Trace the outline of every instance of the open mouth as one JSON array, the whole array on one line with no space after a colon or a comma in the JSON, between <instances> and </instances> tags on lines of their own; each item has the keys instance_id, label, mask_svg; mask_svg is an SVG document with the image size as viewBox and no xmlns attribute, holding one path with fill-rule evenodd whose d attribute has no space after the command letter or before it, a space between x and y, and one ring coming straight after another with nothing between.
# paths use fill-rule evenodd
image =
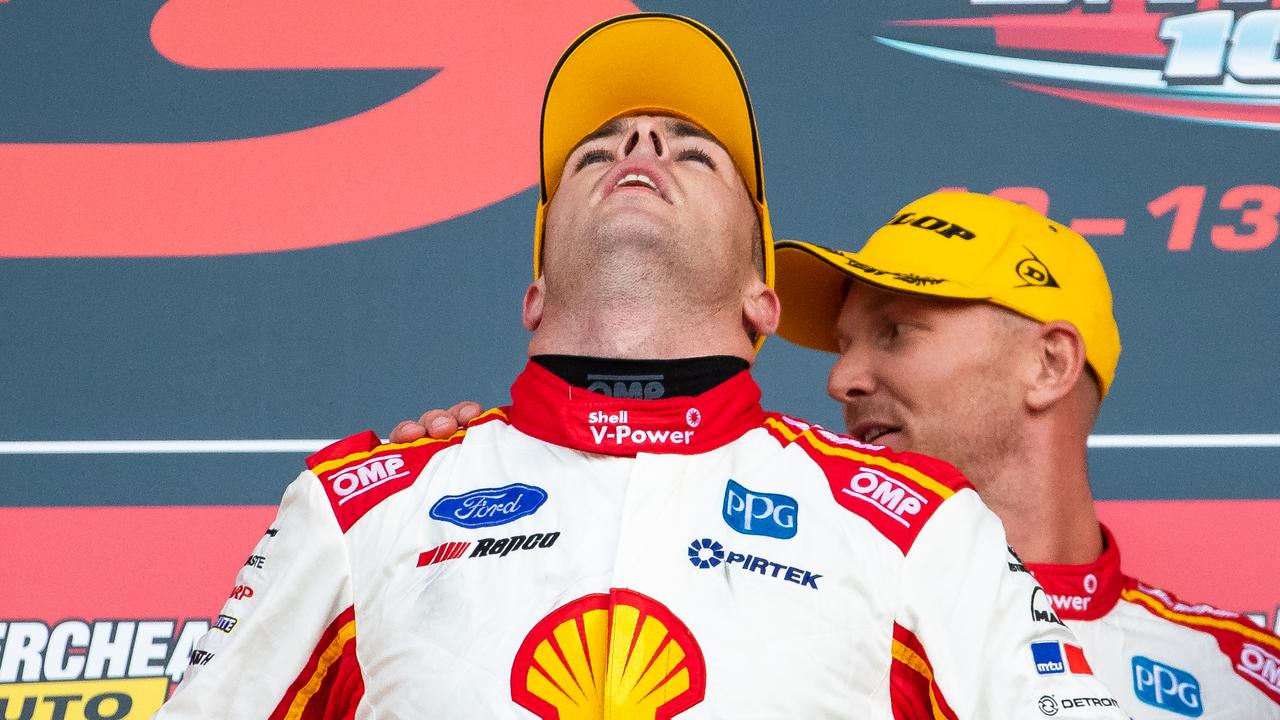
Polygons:
<instances>
[{"instance_id":1,"label":"open mouth","mask_svg":"<svg viewBox=\"0 0 1280 720\"><path fill-rule=\"evenodd\" d=\"M867 423L854 428L850 434L862 442L869 444L874 444L882 438L890 434L900 431L901 427L893 426L877 423Z\"/></svg>"},{"instance_id":2,"label":"open mouth","mask_svg":"<svg viewBox=\"0 0 1280 720\"><path fill-rule=\"evenodd\" d=\"M637 173L629 173L617 181L614 188L629 187L641 187L649 189L655 192L659 192L659 188L653 180L646 175Z\"/></svg>"}]
</instances>

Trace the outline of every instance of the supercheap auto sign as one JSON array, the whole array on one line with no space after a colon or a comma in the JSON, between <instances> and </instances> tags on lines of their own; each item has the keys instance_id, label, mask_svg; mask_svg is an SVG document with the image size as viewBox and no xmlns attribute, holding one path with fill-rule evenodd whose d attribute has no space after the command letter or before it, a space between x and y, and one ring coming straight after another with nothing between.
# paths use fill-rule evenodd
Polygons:
<instances>
[{"instance_id":1,"label":"supercheap auto sign","mask_svg":"<svg viewBox=\"0 0 1280 720\"><path fill-rule=\"evenodd\" d=\"M7 720L129 720L149 717L168 696L170 685L181 680L194 642L209 629L209 620L101 620L67 619L52 624L41 621L0 621L0 716Z\"/></svg>"}]
</instances>

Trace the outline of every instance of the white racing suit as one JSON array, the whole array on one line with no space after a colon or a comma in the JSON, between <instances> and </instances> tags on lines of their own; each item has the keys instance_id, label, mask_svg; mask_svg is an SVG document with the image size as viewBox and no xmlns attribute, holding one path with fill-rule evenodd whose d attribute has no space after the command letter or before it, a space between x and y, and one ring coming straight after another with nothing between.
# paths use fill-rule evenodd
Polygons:
<instances>
[{"instance_id":1,"label":"white racing suit","mask_svg":"<svg viewBox=\"0 0 1280 720\"><path fill-rule=\"evenodd\" d=\"M702 395L651 400L615 399L572 387L534 363L512 385L512 406L491 411L448 440L382 446L371 431L343 440L309 458L309 467L286 491L277 519L252 552L214 628L196 646L186 678L157 718L377 718L709 719L802 718L888 719L1125 718L1112 696L1087 672L1038 673L1031 643L1076 643L1030 574L1014 569L1001 525L959 473L943 462L865 444L759 408L759 390L746 371Z\"/></svg>"},{"instance_id":2,"label":"white racing suit","mask_svg":"<svg viewBox=\"0 0 1280 720\"><path fill-rule=\"evenodd\" d=\"M1121 572L1119 550L1111 533L1103 528L1106 550L1096 562L1083 565L1028 564L1031 573L1042 583L1058 616L1076 633L1094 671L1135 720L1174 720L1183 716L1205 720L1280 720L1280 639L1242 615L1203 604L1189 604ZM1050 646L1036 646L1038 669L1051 674L1069 670L1070 658L1058 657Z\"/></svg>"}]
</instances>

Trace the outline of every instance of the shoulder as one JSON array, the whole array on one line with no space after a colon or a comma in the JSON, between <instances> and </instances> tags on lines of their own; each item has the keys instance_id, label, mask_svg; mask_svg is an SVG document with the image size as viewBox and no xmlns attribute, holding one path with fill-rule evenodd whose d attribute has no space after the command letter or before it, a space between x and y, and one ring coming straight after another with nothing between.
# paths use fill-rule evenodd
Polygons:
<instances>
[{"instance_id":1,"label":"shoulder","mask_svg":"<svg viewBox=\"0 0 1280 720\"><path fill-rule=\"evenodd\" d=\"M409 443L384 443L373 431L367 430L332 443L308 457L305 462L321 486L344 533L358 520L387 498L413 485L426 466L443 451L462 443L470 429L493 421L504 421L506 416L499 408L483 414L463 429L444 439L423 438Z\"/></svg>"},{"instance_id":2,"label":"shoulder","mask_svg":"<svg viewBox=\"0 0 1280 720\"><path fill-rule=\"evenodd\" d=\"M923 527L943 503L971 485L957 469L942 460L919 454L895 451L883 446L869 444L786 415L768 412L763 426L780 444L798 446L825 475L835 502L872 525L906 553Z\"/></svg>"},{"instance_id":3,"label":"shoulder","mask_svg":"<svg viewBox=\"0 0 1280 720\"><path fill-rule=\"evenodd\" d=\"M1248 618L1238 613L1221 609L1205 603L1186 603L1167 591L1128 577L1121 593L1121 600L1139 607L1164 621L1180 627L1212 636L1234 672L1243 679L1256 687L1274 703L1280 704L1280 637L1259 627Z\"/></svg>"}]
</instances>

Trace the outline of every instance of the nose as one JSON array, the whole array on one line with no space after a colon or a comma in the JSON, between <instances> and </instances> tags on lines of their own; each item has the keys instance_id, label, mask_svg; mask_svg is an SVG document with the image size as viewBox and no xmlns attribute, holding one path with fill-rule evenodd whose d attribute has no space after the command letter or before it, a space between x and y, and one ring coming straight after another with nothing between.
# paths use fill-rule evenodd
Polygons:
<instances>
[{"instance_id":1,"label":"nose","mask_svg":"<svg viewBox=\"0 0 1280 720\"><path fill-rule=\"evenodd\" d=\"M658 119L646 116L637 117L629 133L625 134L621 156L626 157L643 154L651 154L659 158L663 157L665 150L665 129Z\"/></svg>"},{"instance_id":2,"label":"nose","mask_svg":"<svg viewBox=\"0 0 1280 720\"><path fill-rule=\"evenodd\" d=\"M871 394L875 389L875 380L866 357L855 348L849 348L842 352L832 367L828 377L827 392L831 398L843 404Z\"/></svg>"}]
</instances>

